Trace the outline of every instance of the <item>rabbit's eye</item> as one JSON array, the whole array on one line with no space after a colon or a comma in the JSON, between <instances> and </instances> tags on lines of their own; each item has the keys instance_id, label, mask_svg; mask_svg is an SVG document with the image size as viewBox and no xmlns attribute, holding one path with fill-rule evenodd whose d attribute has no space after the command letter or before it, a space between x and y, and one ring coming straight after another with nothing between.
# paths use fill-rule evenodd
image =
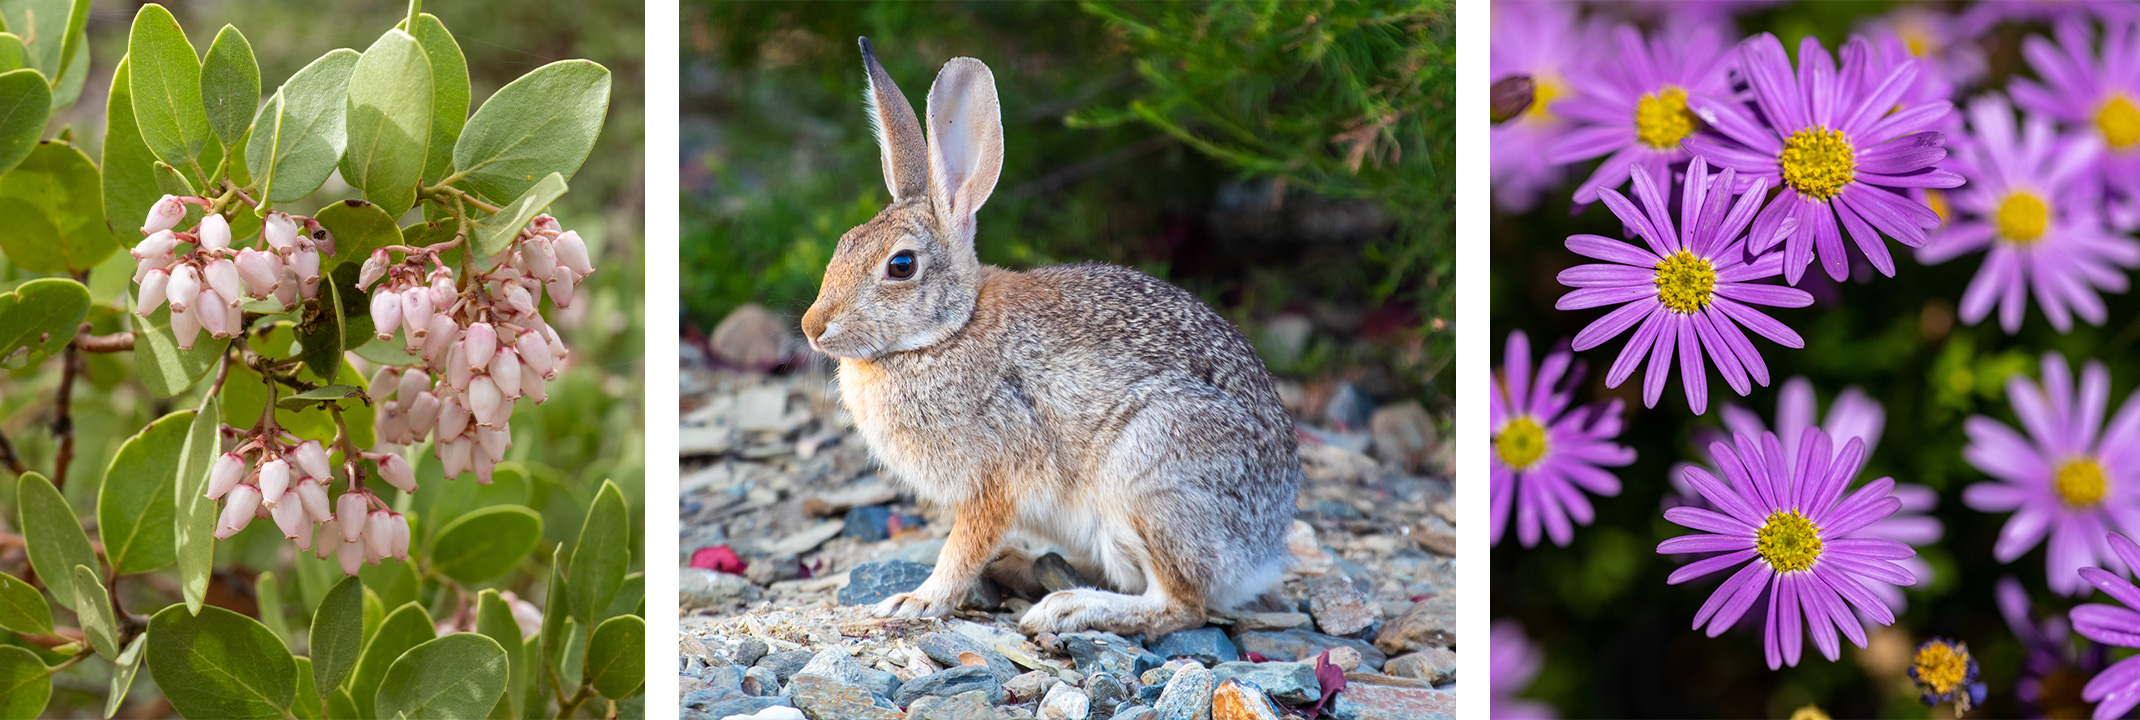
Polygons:
<instances>
[{"instance_id":1,"label":"rabbit's eye","mask_svg":"<svg viewBox=\"0 0 2140 720\"><path fill-rule=\"evenodd\" d=\"M913 251L903 250L894 255L887 261L886 272L891 278L903 280L913 277L917 264Z\"/></svg>"}]
</instances>

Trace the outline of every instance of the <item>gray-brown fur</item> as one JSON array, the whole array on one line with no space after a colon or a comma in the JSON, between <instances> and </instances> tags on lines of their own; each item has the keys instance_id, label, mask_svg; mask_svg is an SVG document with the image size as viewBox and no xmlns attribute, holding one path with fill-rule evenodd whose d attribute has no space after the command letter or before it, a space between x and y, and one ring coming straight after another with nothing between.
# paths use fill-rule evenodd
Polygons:
<instances>
[{"instance_id":1,"label":"gray-brown fur","mask_svg":"<svg viewBox=\"0 0 2140 720\"><path fill-rule=\"evenodd\" d=\"M1282 568L1300 472L1292 426L1254 349L1230 323L1185 291L1133 270L1094 263L1048 267L1022 273L980 265L973 251L973 214L986 199L1001 163L1000 120L986 66L959 58L932 89L931 125L965 123L945 141L928 143L929 197L905 196L841 238L803 329L815 347L840 358L841 396L878 459L924 498L954 509L954 529L929 583L877 607L880 614L911 615L946 613L1014 537L1056 545L1083 573L1124 594L1087 589L1053 593L1026 614L1026 629L1162 633L1200 622L1205 607L1236 604L1263 591ZM886 262L902 250L914 253L916 271L908 280L891 277ZM915 145L895 117L883 123L886 147ZM898 93L871 59L873 93ZM903 185L916 168L888 166L888 185ZM888 164L907 154L886 150Z\"/></svg>"}]
</instances>

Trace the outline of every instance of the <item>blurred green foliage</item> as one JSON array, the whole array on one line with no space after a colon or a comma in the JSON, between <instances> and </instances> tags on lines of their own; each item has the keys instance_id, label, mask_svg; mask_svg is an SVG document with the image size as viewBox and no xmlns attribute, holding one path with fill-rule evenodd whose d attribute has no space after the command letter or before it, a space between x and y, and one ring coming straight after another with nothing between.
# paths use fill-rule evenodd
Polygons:
<instances>
[{"instance_id":1,"label":"blurred green foliage","mask_svg":"<svg viewBox=\"0 0 2140 720\"><path fill-rule=\"evenodd\" d=\"M756 301L792 318L808 308L838 235L873 216L888 199L860 99L864 87L856 36L871 37L879 58L920 112L937 67L954 56L987 61L996 75L1005 124L1006 163L994 195L981 215L980 259L1015 269L1089 259L1136 267L1192 290L1255 335L1257 322L1280 312L1332 307L1350 332L1325 333L1272 369L1310 374L1370 361L1393 366L1406 392L1445 397L1428 375L1447 361L1450 316L1452 16L1447 2L1322 1L1291 3L841 3L808 5L691 2L684 5L682 295L686 325L708 331L736 305ZM1281 227L1286 207L1299 214L1320 209L1339 230L1316 235Z\"/></svg>"}]
</instances>

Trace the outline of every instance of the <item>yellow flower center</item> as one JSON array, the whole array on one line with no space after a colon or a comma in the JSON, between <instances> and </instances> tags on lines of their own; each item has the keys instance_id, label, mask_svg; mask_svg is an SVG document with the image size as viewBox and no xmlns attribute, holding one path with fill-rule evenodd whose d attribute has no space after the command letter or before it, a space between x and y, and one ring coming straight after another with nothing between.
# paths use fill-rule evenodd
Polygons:
<instances>
[{"instance_id":1,"label":"yellow flower center","mask_svg":"<svg viewBox=\"0 0 2140 720\"><path fill-rule=\"evenodd\" d=\"M1503 463L1516 470L1525 470L1539 461L1547 451L1547 438L1545 430L1535 419L1528 415L1520 415L1510 422L1494 440L1495 451Z\"/></svg>"},{"instance_id":2,"label":"yellow flower center","mask_svg":"<svg viewBox=\"0 0 2140 720\"><path fill-rule=\"evenodd\" d=\"M2035 195L2026 191L2015 191L2002 202L1995 217L2000 234L2014 244L2026 245L2035 243L2043 234L2048 220L2048 205Z\"/></svg>"},{"instance_id":3,"label":"yellow flower center","mask_svg":"<svg viewBox=\"0 0 2140 720\"><path fill-rule=\"evenodd\" d=\"M1782 572L1800 571L1810 568L1822 552L1823 543L1819 536L1819 527L1796 510L1772 512L1757 534L1757 552L1775 569Z\"/></svg>"},{"instance_id":4,"label":"yellow flower center","mask_svg":"<svg viewBox=\"0 0 2140 720\"><path fill-rule=\"evenodd\" d=\"M2140 111L2124 95L2118 94L2100 108L2096 116L2096 125L2107 143L2115 149L2124 149L2140 141Z\"/></svg>"},{"instance_id":5,"label":"yellow flower center","mask_svg":"<svg viewBox=\"0 0 2140 720\"><path fill-rule=\"evenodd\" d=\"M1551 118L1550 104L1564 93L1558 78L1544 73L1533 74L1533 100L1527 112L1537 120L1544 121Z\"/></svg>"},{"instance_id":6,"label":"yellow flower center","mask_svg":"<svg viewBox=\"0 0 2140 720\"><path fill-rule=\"evenodd\" d=\"M1854 179L1855 162L1854 149L1842 132L1822 127L1801 129L1787 139L1779 156L1784 180L1802 194L1816 200L1825 201L1833 197Z\"/></svg>"},{"instance_id":7,"label":"yellow flower center","mask_svg":"<svg viewBox=\"0 0 2140 720\"><path fill-rule=\"evenodd\" d=\"M1682 250L1659 261L1656 265L1656 275L1653 282L1658 289L1660 302L1672 311L1684 314L1691 314L1706 308L1710 304L1716 282L1716 273L1708 260L1694 256L1691 252Z\"/></svg>"},{"instance_id":8,"label":"yellow flower center","mask_svg":"<svg viewBox=\"0 0 2140 720\"><path fill-rule=\"evenodd\" d=\"M1936 695L1946 695L1952 692L1965 681L1970 658L1965 644L1960 643L1950 644L1941 640L1934 640L1927 643L1917 651L1912 664L1918 682Z\"/></svg>"},{"instance_id":9,"label":"yellow flower center","mask_svg":"<svg viewBox=\"0 0 2140 720\"><path fill-rule=\"evenodd\" d=\"M1807 705L1794 711L1790 717L1790 720L1831 720L1831 717L1816 705Z\"/></svg>"},{"instance_id":10,"label":"yellow flower center","mask_svg":"<svg viewBox=\"0 0 2140 720\"><path fill-rule=\"evenodd\" d=\"M1645 95L1639 99L1635 116L1635 126L1638 140L1655 149L1673 149L1695 129L1695 116L1688 110L1686 92L1681 87L1668 85L1658 93Z\"/></svg>"},{"instance_id":11,"label":"yellow flower center","mask_svg":"<svg viewBox=\"0 0 2140 720\"><path fill-rule=\"evenodd\" d=\"M1934 212L1944 226L1949 220L1950 207L1943 190L1934 188L1925 190L1925 198L1928 208Z\"/></svg>"},{"instance_id":12,"label":"yellow flower center","mask_svg":"<svg viewBox=\"0 0 2140 720\"><path fill-rule=\"evenodd\" d=\"M2090 457L2067 460L2057 468L2054 477L2054 488L2061 499L2070 506L2086 507L2098 504L2107 492L2108 478L2102 467Z\"/></svg>"}]
</instances>

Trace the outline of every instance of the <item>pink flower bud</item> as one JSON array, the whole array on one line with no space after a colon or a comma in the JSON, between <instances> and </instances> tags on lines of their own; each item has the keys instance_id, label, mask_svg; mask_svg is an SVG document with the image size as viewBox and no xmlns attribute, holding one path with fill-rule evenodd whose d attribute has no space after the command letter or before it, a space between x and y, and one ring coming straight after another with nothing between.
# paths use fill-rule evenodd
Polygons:
<instances>
[{"instance_id":1,"label":"pink flower bud","mask_svg":"<svg viewBox=\"0 0 2140 720\"><path fill-rule=\"evenodd\" d=\"M317 526L315 535L317 542L315 550L315 558L323 560L338 550L341 545L345 544L341 539L341 532L337 521L329 520Z\"/></svg>"},{"instance_id":2,"label":"pink flower bud","mask_svg":"<svg viewBox=\"0 0 2140 720\"><path fill-rule=\"evenodd\" d=\"M346 576L356 577L366 561L364 543L354 540L348 540L338 545L335 552L340 566ZM354 524L360 527L364 524L361 520ZM349 531L345 529L343 534L347 535Z\"/></svg>"},{"instance_id":3,"label":"pink flower bud","mask_svg":"<svg viewBox=\"0 0 2140 720\"><path fill-rule=\"evenodd\" d=\"M557 235L561 230L561 225L554 217L545 213L539 215L530 223L529 230L535 233L552 236Z\"/></svg>"},{"instance_id":4,"label":"pink flower bud","mask_svg":"<svg viewBox=\"0 0 2140 720\"><path fill-rule=\"evenodd\" d=\"M391 554L393 537L392 520L392 513L386 510L376 510L371 512L363 530L363 538L366 545L367 560L386 557Z\"/></svg>"},{"instance_id":5,"label":"pink flower bud","mask_svg":"<svg viewBox=\"0 0 2140 720\"><path fill-rule=\"evenodd\" d=\"M463 337L466 347L466 360L468 368L472 371L482 371L487 367L497 347L497 337L491 324L484 322L476 322L469 325Z\"/></svg>"},{"instance_id":6,"label":"pink flower bud","mask_svg":"<svg viewBox=\"0 0 2140 720\"><path fill-rule=\"evenodd\" d=\"M313 538L317 528L311 524L300 524L299 534L292 539L299 552L305 552L313 550Z\"/></svg>"},{"instance_id":7,"label":"pink flower bud","mask_svg":"<svg viewBox=\"0 0 2140 720\"><path fill-rule=\"evenodd\" d=\"M479 485L492 485L496 463L478 451L473 459L474 470Z\"/></svg>"},{"instance_id":8,"label":"pink flower bud","mask_svg":"<svg viewBox=\"0 0 2140 720\"><path fill-rule=\"evenodd\" d=\"M506 452L511 445L510 425L501 423L494 427L479 428L476 435L484 455L491 463L502 462Z\"/></svg>"},{"instance_id":9,"label":"pink flower bud","mask_svg":"<svg viewBox=\"0 0 2140 720\"><path fill-rule=\"evenodd\" d=\"M262 463L259 470L259 491L264 505L271 508L277 506L289 486L290 476L288 464L279 457Z\"/></svg>"},{"instance_id":10,"label":"pink flower bud","mask_svg":"<svg viewBox=\"0 0 2140 720\"><path fill-rule=\"evenodd\" d=\"M457 336L459 328L449 315L442 313L435 313L430 316L429 327L425 335L422 356L430 367L441 367Z\"/></svg>"},{"instance_id":11,"label":"pink flower bud","mask_svg":"<svg viewBox=\"0 0 2140 720\"><path fill-rule=\"evenodd\" d=\"M283 263L281 258L271 253L246 248L238 251L235 262L238 272L252 296L265 299L275 293L280 282L283 272Z\"/></svg>"},{"instance_id":12,"label":"pink flower bud","mask_svg":"<svg viewBox=\"0 0 2140 720\"><path fill-rule=\"evenodd\" d=\"M367 289L385 275L391 261L388 250L380 249L373 251L360 268L359 282L356 287L360 289Z\"/></svg>"},{"instance_id":13,"label":"pink flower bud","mask_svg":"<svg viewBox=\"0 0 2140 720\"><path fill-rule=\"evenodd\" d=\"M375 325L375 337L382 341L392 339L400 323L402 307L399 298L395 293L386 291L375 291L370 298L370 314Z\"/></svg>"},{"instance_id":14,"label":"pink flower bud","mask_svg":"<svg viewBox=\"0 0 2140 720\"><path fill-rule=\"evenodd\" d=\"M522 395L522 383L521 362L516 352L507 348L498 350L494 355L489 367L489 375L503 394L509 398L516 398Z\"/></svg>"},{"instance_id":15,"label":"pink flower bud","mask_svg":"<svg viewBox=\"0 0 2140 720\"><path fill-rule=\"evenodd\" d=\"M167 271L160 269L152 269L140 281L136 314L141 317L148 317L165 302L167 297L166 290L170 277Z\"/></svg>"},{"instance_id":16,"label":"pink flower bud","mask_svg":"<svg viewBox=\"0 0 2140 720\"><path fill-rule=\"evenodd\" d=\"M419 339L428 337L433 311L428 288L418 286L408 288L400 293L404 323L409 335L413 338Z\"/></svg>"},{"instance_id":17,"label":"pink flower bud","mask_svg":"<svg viewBox=\"0 0 2140 720\"><path fill-rule=\"evenodd\" d=\"M530 275L538 279L550 280L561 267L552 240L541 235L522 244L523 262L522 268Z\"/></svg>"},{"instance_id":18,"label":"pink flower bud","mask_svg":"<svg viewBox=\"0 0 2140 720\"><path fill-rule=\"evenodd\" d=\"M462 437L458 439L440 444L438 450L445 478L454 478L473 469L472 463L475 440L470 437Z\"/></svg>"},{"instance_id":19,"label":"pink flower bud","mask_svg":"<svg viewBox=\"0 0 2140 720\"><path fill-rule=\"evenodd\" d=\"M272 249L280 253L286 254L294 249L300 233L296 224L287 213L276 212L265 218L263 228L263 237Z\"/></svg>"},{"instance_id":20,"label":"pink flower bud","mask_svg":"<svg viewBox=\"0 0 2140 720\"><path fill-rule=\"evenodd\" d=\"M278 505L272 508L270 512L272 518L287 539L297 540L302 534L308 534L309 528L306 519L306 514L300 502L290 502Z\"/></svg>"},{"instance_id":21,"label":"pink flower bud","mask_svg":"<svg viewBox=\"0 0 2140 720\"><path fill-rule=\"evenodd\" d=\"M186 211L183 201L176 196L164 195L151 208L141 228L142 233L151 234L172 229L184 218Z\"/></svg>"},{"instance_id":22,"label":"pink flower bud","mask_svg":"<svg viewBox=\"0 0 2140 720\"><path fill-rule=\"evenodd\" d=\"M231 490L225 501L225 505L214 534L217 539L227 539L245 528L255 516L260 504L261 496L257 489L249 485L238 485Z\"/></svg>"},{"instance_id":23,"label":"pink flower bud","mask_svg":"<svg viewBox=\"0 0 2140 720\"><path fill-rule=\"evenodd\" d=\"M198 244L201 249L213 251L227 250L231 245L232 233L227 219L220 214L209 214L203 218L197 229Z\"/></svg>"},{"instance_id":24,"label":"pink flower bud","mask_svg":"<svg viewBox=\"0 0 2140 720\"><path fill-rule=\"evenodd\" d=\"M303 477L316 478L324 481L331 478L330 458L329 454L318 440L309 440L299 444L289 453L289 457L294 460Z\"/></svg>"},{"instance_id":25,"label":"pink flower bud","mask_svg":"<svg viewBox=\"0 0 2140 720\"><path fill-rule=\"evenodd\" d=\"M230 323L227 308L220 297L212 289L202 289L195 297L195 304L189 308L192 314L196 315L201 326L208 331L211 337L216 338L232 337L237 333Z\"/></svg>"},{"instance_id":26,"label":"pink flower bud","mask_svg":"<svg viewBox=\"0 0 2140 720\"><path fill-rule=\"evenodd\" d=\"M225 304L221 309L225 317L225 322L233 337L244 333L245 329L243 318L243 312L237 304ZM214 308L202 308L199 312L214 312Z\"/></svg>"},{"instance_id":27,"label":"pink flower bud","mask_svg":"<svg viewBox=\"0 0 2140 720\"><path fill-rule=\"evenodd\" d=\"M588 249L576 231L565 231L555 240L555 251L560 263L571 269L581 277L591 274L595 270L591 265Z\"/></svg>"},{"instance_id":28,"label":"pink flower bud","mask_svg":"<svg viewBox=\"0 0 2140 720\"><path fill-rule=\"evenodd\" d=\"M439 312L449 312L458 294L457 288L451 275L441 272L433 275L430 285L433 308Z\"/></svg>"},{"instance_id":29,"label":"pink flower bud","mask_svg":"<svg viewBox=\"0 0 2140 720\"><path fill-rule=\"evenodd\" d=\"M403 371L392 366L383 366L375 371L369 382L367 389L367 395L375 402L380 402L392 398L399 387L400 376Z\"/></svg>"},{"instance_id":30,"label":"pink flower bud","mask_svg":"<svg viewBox=\"0 0 2140 720\"><path fill-rule=\"evenodd\" d=\"M276 298L286 310L295 308L299 302L303 285L286 263L274 293Z\"/></svg>"},{"instance_id":31,"label":"pink flower bud","mask_svg":"<svg viewBox=\"0 0 2140 720\"><path fill-rule=\"evenodd\" d=\"M220 258L208 263L202 276L206 282L227 305L234 306L240 305L242 296L240 275L234 262L228 258Z\"/></svg>"},{"instance_id":32,"label":"pink flower bud","mask_svg":"<svg viewBox=\"0 0 2140 720\"><path fill-rule=\"evenodd\" d=\"M221 498L240 482L244 474L246 464L242 456L232 453L225 453L216 460L211 469L205 497L212 500Z\"/></svg>"},{"instance_id":33,"label":"pink flower bud","mask_svg":"<svg viewBox=\"0 0 2140 720\"><path fill-rule=\"evenodd\" d=\"M333 256L337 254L335 237L314 218L306 218L303 229L306 234L313 242L318 250L328 256Z\"/></svg>"},{"instance_id":34,"label":"pink flower bud","mask_svg":"<svg viewBox=\"0 0 2140 720\"><path fill-rule=\"evenodd\" d=\"M325 482L317 479L308 478L299 482L295 491L308 518L315 523L324 523L333 519L330 501L328 497Z\"/></svg>"},{"instance_id":35,"label":"pink flower bud","mask_svg":"<svg viewBox=\"0 0 2140 720\"><path fill-rule=\"evenodd\" d=\"M431 389L433 385L430 375L422 370L413 368L402 372L396 396L404 410L408 409L413 406L416 396Z\"/></svg>"},{"instance_id":36,"label":"pink flower bud","mask_svg":"<svg viewBox=\"0 0 2140 720\"><path fill-rule=\"evenodd\" d=\"M149 273L155 270L170 268L176 261L176 255L168 253L156 255L141 259L137 263L137 267L133 277L133 282L138 283L142 282Z\"/></svg>"},{"instance_id":37,"label":"pink flower bud","mask_svg":"<svg viewBox=\"0 0 2140 720\"><path fill-rule=\"evenodd\" d=\"M419 440L432 432L437 423L442 405L437 397L429 391L418 393L409 410L409 430L411 437Z\"/></svg>"},{"instance_id":38,"label":"pink flower bud","mask_svg":"<svg viewBox=\"0 0 2140 720\"><path fill-rule=\"evenodd\" d=\"M544 379L555 379L556 373L555 364L547 342L538 331L528 330L520 333L516 347L516 354L532 374Z\"/></svg>"},{"instance_id":39,"label":"pink flower bud","mask_svg":"<svg viewBox=\"0 0 2140 720\"><path fill-rule=\"evenodd\" d=\"M191 307L201 290L200 278L197 270L192 264L179 264L173 270L166 290L173 312L182 312Z\"/></svg>"},{"instance_id":40,"label":"pink flower bud","mask_svg":"<svg viewBox=\"0 0 2140 720\"><path fill-rule=\"evenodd\" d=\"M375 425L376 432L381 442L400 444L407 442L409 425L407 414L399 405L399 399L382 403Z\"/></svg>"},{"instance_id":41,"label":"pink flower bud","mask_svg":"<svg viewBox=\"0 0 2140 720\"><path fill-rule=\"evenodd\" d=\"M293 273L297 276L305 288L314 288L322 281L323 277L321 270L321 258L318 250L308 247L302 247L290 254L290 260L289 264Z\"/></svg>"},{"instance_id":42,"label":"pink flower bud","mask_svg":"<svg viewBox=\"0 0 2140 720\"><path fill-rule=\"evenodd\" d=\"M520 283L507 283L504 288L505 305L516 315L525 315L534 313L536 310L534 298Z\"/></svg>"},{"instance_id":43,"label":"pink flower bud","mask_svg":"<svg viewBox=\"0 0 2140 720\"><path fill-rule=\"evenodd\" d=\"M563 341L554 328L545 324L540 327L546 338L554 360L561 363L569 357L570 353Z\"/></svg>"},{"instance_id":44,"label":"pink flower bud","mask_svg":"<svg viewBox=\"0 0 2140 720\"><path fill-rule=\"evenodd\" d=\"M367 511L365 494L357 492L346 492L337 498L335 518L341 525L343 543L353 543L358 541L362 532Z\"/></svg>"},{"instance_id":45,"label":"pink flower bud","mask_svg":"<svg viewBox=\"0 0 2140 720\"><path fill-rule=\"evenodd\" d=\"M480 427L488 427L492 425L500 407L504 403L505 398L493 379L487 375L475 377L470 383L468 394L471 413Z\"/></svg>"},{"instance_id":46,"label":"pink flower bud","mask_svg":"<svg viewBox=\"0 0 2140 720\"><path fill-rule=\"evenodd\" d=\"M167 229L154 232L136 245L130 253L136 260L143 260L173 252L180 242L176 234Z\"/></svg>"},{"instance_id":47,"label":"pink flower bud","mask_svg":"<svg viewBox=\"0 0 2140 720\"><path fill-rule=\"evenodd\" d=\"M393 516L393 536L390 544L391 556L398 561L407 562L410 547L411 533L409 525L405 516L397 513Z\"/></svg>"},{"instance_id":48,"label":"pink flower bud","mask_svg":"<svg viewBox=\"0 0 2140 720\"><path fill-rule=\"evenodd\" d=\"M436 428L436 440L442 443L452 441L460 437L468 425L471 416L459 398L449 397L440 403Z\"/></svg>"},{"instance_id":49,"label":"pink flower bud","mask_svg":"<svg viewBox=\"0 0 2140 720\"><path fill-rule=\"evenodd\" d=\"M465 393L473 376L471 365L467 360L467 350L465 341L456 341L449 350L446 363L446 376L449 386L457 391Z\"/></svg>"},{"instance_id":50,"label":"pink flower bud","mask_svg":"<svg viewBox=\"0 0 2140 720\"><path fill-rule=\"evenodd\" d=\"M170 316L170 327L173 333L176 344L180 349L192 349L202 328L199 317L193 312L178 310L174 309Z\"/></svg>"},{"instance_id":51,"label":"pink flower bud","mask_svg":"<svg viewBox=\"0 0 2140 720\"><path fill-rule=\"evenodd\" d=\"M524 396L539 405L547 401L547 382L539 375L532 372L522 374L521 383Z\"/></svg>"},{"instance_id":52,"label":"pink flower bud","mask_svg":"<svg viewBox=\"0 0 2140 720\"><path fill-rule=\"evenodd\" d=\"M575 290L575 281L563 273L544 284L552 302L557 307L562 309L571 307Z\"/></svg>"},{"instance_id":53,"label":"pink flower bud","mask_svg":"<svg viewBox=\"0 0 2140 720\"><path fill-rule=\"evenodd\" d=\"M418 487L411 464L402 456L398 454L387 454L378 464L381 475L388 483L396 488L408 493L415 493Z\"/></svg>"}]
</instances>

